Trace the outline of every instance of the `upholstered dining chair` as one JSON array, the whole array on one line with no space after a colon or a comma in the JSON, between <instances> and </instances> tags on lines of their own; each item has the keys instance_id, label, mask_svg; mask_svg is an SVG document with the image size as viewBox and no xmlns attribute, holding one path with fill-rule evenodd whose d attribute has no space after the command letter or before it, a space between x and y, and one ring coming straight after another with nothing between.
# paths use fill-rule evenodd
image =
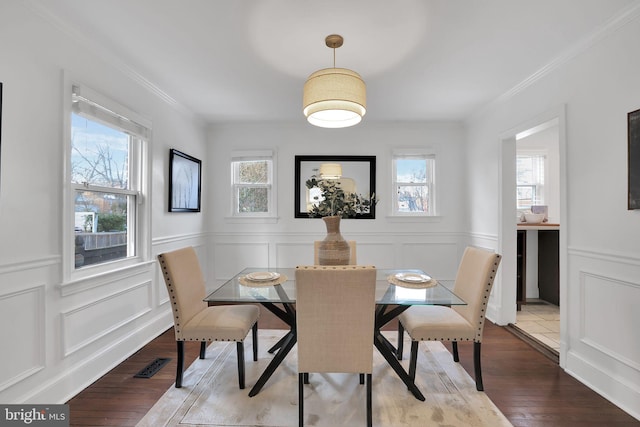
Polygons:
<instances>
[{"instance_id":1,"label":"upholstered dining chair","mask_svg":"<svg viewBox=\"0 0 640 427\"><path fill-rule=\"evenodd\" d=\"M372 426L372 394L371 379L373 356L376 268L372 266L298 266L295 273L296 281L296 308L299 385L299 425L304 426L304 384L309 382L309 373L359 373L361 380L366 373L366 403L367 425Z\"/></svg>"},{"instance_id":2,"label":"upholstered dining chair","mask_svg":"<svg viewBox=\"0 0 640 427\"><path fill-rule=\"evenodd\" d=\"M458 269L453 289L454 293L465 301L468 305L451 307L441 306L412 306L399 316L398 331L398 345L397 352L398 360L402 359L403 345L403 331L406 330L412 341L409 368L410 378L415 379L415 374L417 361L418 345L420 341L451 341L454 361L459 362L457 341L474 341L474 367L476 386L477 391L483 391L483 386L481 368L481 345L487 305L494 280L501 259L501 255L483 249L472 247L466 247Z\"/></svg>"},{"instance_id":3,"label":"upholstered dining chair","mask_svg":"<svg viewBox=\"0 0 640 427\"><path fill-rule=\"evenodd\" d=\"M348 241L350 248L350 260L349 265L357 265L357 258L356 241ZM321 241L314 241L314 264L319 266L319 248Z\"/></svg>"},{"instance_id":4,"label":"upholstered dining chair","mask_svg":"<svg viewBox=\"0 0 640 427\"><path fill-rule=\"evenodd\" d=\"M235 341L237 349L238 375L240 389L245 389L244 352L244 340L250 330L252 330L253 346L253 360L257 361L258 342L257 337L258 328L259 308L253 305L208 306L203 300L206 295L205 283L194 247L187 247L175 251L159 254L158 258L168 292L174 319L174 326L177 345L177 370L175 388L181 388L184 368L184 341L200 341L200 359L204 359L208 341Z\"/></svg>"}]
</instances>

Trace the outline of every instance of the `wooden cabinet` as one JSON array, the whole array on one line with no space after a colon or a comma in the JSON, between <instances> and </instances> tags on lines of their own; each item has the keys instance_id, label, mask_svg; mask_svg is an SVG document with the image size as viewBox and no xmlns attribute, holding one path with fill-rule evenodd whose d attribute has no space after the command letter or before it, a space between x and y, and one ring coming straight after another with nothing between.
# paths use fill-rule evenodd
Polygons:
<instances>
[{"instance_id":1,"label":"wooden cabinet","mask_svg":"<svg viewBox=\"0 0 640 427\"><path fill-rule=\"evenodd\" d=\"M517 294L517 311L521 311L521 305L526 303L526 234L526 230L517 230L517 276L516 280Z\"/></svg>"},{"instance_id":2,"label":"wooden cabinet","mask_svg":"<svg viewBox=\"0 0 640 427\"><path fill-rule=\"evenodd\" d=\"M539 297L543 300L555 305L560 305L559 296L559 231L555 230L538 230L538 279Z\"/></svg>"},{"instance_id":3,"label":"wooden cabinet","mask_svg":"<svg viewBox=\"0 0 640 427\"><path fill-rule=\"evenodd\" d=\"M536 228L538 236L538 242L537 265L529 268L537 268L539 297L540 299L555 305L560 305L559 296L559 230L553 230L541 228ZM517 311L521 310L521 306L526 303L527 285L526 281L527 273L527 229L517 229L517 276L516 280L517 294Z\"/></svg>"}]
</instances>

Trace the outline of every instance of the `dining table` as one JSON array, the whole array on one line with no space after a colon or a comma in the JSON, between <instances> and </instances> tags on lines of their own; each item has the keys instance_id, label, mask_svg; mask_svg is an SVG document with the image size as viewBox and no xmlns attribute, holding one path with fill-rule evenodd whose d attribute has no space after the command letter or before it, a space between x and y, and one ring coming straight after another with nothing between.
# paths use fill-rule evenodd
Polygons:
<instances>
[{"instance_id":1,"label":"dining table","mask_svg":"<svg viewBox=\"0 0 640 427\"><path fill-rule=\"evenodd\" d=\"M268 352L275 355L248 394L252 397L257 395L297 342L295 306L296 299L295 268L245 268L203 299L211 305L223 303L241 304L246 303L259 303L287 324L290 329ZM398 359L395 347L382 333L382 328L404 311L414 305L467 305L464 301L439 281L432 278L419 269L376 269L376 305L375 312L374 345L389 365L417 399L424 402L425 398Z\"/></svg>"}]
</instances>

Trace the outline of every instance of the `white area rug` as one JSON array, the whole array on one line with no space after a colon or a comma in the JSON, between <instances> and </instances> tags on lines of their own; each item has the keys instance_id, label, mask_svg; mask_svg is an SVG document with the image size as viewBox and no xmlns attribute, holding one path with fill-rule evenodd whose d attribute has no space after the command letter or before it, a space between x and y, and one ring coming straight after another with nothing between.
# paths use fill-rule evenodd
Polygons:
<instances>
[{"instance_id":1,"label":"white area rug","mask_svg":"<svg viewBox=\"0 0 640 427\"><path fill-rule=\"evenodd\" d=\"M281 427L298 425L298 386L296 346L265 385L256 397L248 397L249 391L272 358L266 351L286 333L281 330L259 330L259 361L253 363L251 338L245 340L246 390L238 389L236 351L236 343L213 343L207 348L206 360L197 359L185 372L182 389L171 387L138 424L139 427L178 426L264 426ZM420 345L416 383L426 398L425 402L416 400L374 347L373 396L373 426L512 426L507 419L483 392L476 391L474 381L459 364L454 362L448 350L440 342L425 342ZM359 375L335 374L310 374L310 384L305 385L305 426L366 426L366 387L359 384ZM410 344L408 339L405 344L405 359L402 365L407 369ZM387 337L395 344L394 332Z\"/></svg>"}]
</instances>

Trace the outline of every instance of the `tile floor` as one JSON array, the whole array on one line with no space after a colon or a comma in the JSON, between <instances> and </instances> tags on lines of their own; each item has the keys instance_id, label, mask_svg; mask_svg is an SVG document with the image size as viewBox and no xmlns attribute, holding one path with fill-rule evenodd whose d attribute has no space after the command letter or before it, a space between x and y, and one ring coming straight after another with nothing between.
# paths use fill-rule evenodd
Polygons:
<instances>
[{"instance_id":1,"label":"tile floor","mask_svg":"<svg viewBox=\"0 0 640 427\"><path fill-rule=\"evenodd\" d=\"M560 348L560 310L559 306L553 305L544 301L535 299L528 299L527 304L523 304L520 311L517 312L517 317L515 326L522 330L545 345L558 352Z\"/></svg>"}]
</instances>

